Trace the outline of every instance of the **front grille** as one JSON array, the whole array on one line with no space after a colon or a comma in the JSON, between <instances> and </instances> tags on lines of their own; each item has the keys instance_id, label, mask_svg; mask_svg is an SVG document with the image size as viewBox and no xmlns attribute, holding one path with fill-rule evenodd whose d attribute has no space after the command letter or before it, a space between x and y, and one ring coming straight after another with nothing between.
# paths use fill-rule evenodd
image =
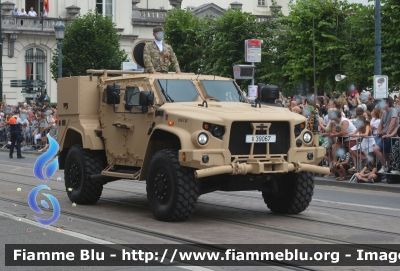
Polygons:
<instances>
[{"instance_id":1,"label":"front grille","mask_svg":"<svg viewBox=\"0 0 400 271\"><path fill-rule=\"evenodd\" d=\"M245 141L246 135L253 134L253 130L251 122L233 122L231 127L230 136L229 149L232 155L250 155L251 143L246 143ZM290 127L288 122L267 122L272 124L269 130L270 134L276 134L276 143L269 143L269 154L287 154L290 147ZM254 155L266 155L266 143L254 143ZM256 134L266 134L266 130L262 131L256 131Z\"/></svg>"}]
</instances>

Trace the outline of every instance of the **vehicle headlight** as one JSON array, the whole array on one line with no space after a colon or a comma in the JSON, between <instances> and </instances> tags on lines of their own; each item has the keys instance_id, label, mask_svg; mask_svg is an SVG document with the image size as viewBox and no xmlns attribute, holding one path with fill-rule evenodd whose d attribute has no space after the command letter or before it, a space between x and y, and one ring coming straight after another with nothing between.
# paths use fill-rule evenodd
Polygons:
<instances>
[{"instance_id":1,"label":"vehicle headlight","mask_svg":"<svg viewBox=\"0 0 400 271\"><path fill-rule=\"evenodd\" d=\"M209 139L207 134L203 133L201 133L199 134L197 139L199 144L204 146L205 145L207 144Z\"/></svg>"},{"instance_id":2,"label":"vehicle headlight","mask_svg":"<svg viewBox=\"0 0 400 271\"><path fill-rule=\"evenodd\" d=\"M312 141L312 134L309 132L305 132L303 136L303 138L304 142L308 144L309 143Z\"/></svg>"},{"instance_id":3,"label":"vehicle headlight","mask_svg":"<svg viewBox=\"0 0 400 271\"><path fill-rule=\"evenodd\" d=\"M203 129L210 132L213 136L217 138L222 139L222 138L225 133L225 127L223 126L218 125L209 123L203 123Z\"/></svg>"},{"instance_id":4,"label":"vehicle headlight","mask_svg":"<svg viewBox=\"0 0 400 271\"><path fill-rule=\"evenodd\" d=\"M216 127L215 125L212 129L212 133L215 137L220 138L224 135L225 129L224 131L224 127L216 125Z\"/></svg>"},{"instance_id":5,"label":"vehicle headlight","mask_svg":"<svg viewBox=\"0 0 400 271\"><path fill-rule=\"evenodd\" d=\"M296 139L298 137L305 128L306 127L305 123L302 123L295 125L295 129L294 130Z\"/></svg>"}]
</instances>

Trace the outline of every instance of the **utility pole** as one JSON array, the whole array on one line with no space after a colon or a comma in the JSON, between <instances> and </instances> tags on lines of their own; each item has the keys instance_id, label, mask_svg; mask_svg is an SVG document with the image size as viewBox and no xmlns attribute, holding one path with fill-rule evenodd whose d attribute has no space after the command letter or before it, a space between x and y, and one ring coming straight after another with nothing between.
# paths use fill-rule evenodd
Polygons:
<instances>
[{"instance_id":1,"label":"utility pole","mask_svg":"<svg viewBox=\"0 0 400 271\"><path fill-rule=\"evenodd\" d=\"M316 75L316 62L315 43L315 21L314 16L315 18L314 11L315 13L314 6L314 0L312 3L313 7L312 8L313 17L312 18L312 24L313 30L312 28L313 42L312 46L313 50L313 74L314 94L314 110L316 109L317 101L317 94ZM313 132L318 132L318 123L317 116L318 115L314 114L313 128Z\"/></svg>"},{"instance_id":2,"label":"utility pole","mask_svg":"<svg viewBox=\"0 0 400 271\"><path fill-rule=\"evenodd\" d=\"M374 68L374 75L382 75L381 54L381 1L379 0L375 0L375 47Z\"/></svg>"}]
</instances>

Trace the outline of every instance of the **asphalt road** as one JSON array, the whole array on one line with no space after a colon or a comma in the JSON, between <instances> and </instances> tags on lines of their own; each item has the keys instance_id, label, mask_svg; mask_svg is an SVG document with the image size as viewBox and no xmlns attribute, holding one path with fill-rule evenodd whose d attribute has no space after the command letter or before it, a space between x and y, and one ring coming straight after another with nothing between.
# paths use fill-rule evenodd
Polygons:
<instances>
[{"instance_id":1,"label":"asphalt road","mask_svg":"<svg viewBox=\"0 0 400 271\"><path fill-rule=\"evenodd\" d=\"M72 207L66 195L63 183L53 180L50 184L53 195L58 197L63 213L53 227L43 226L34 221L32 211L25 205L18 206L9 201L0 201L0 245L0 255L4 255L4 244L60 244L117 243L152 243L159 244L164 241L158 237L136 232L128 228L116 228L100 221L115 221L119 225L132 226L142 229L181 237L205 243L288 243L319 243L333 240L355 242L374 242L375 240L392 243L399 243L400 238L395 227L385 227L385 225L398 225L400 219L399 194L387 192L324 186L316 186L313 200L307 211L295 217L277 216L268 211L260 196L260 192L254 191L232 192L216 192L201 196L194 217L183 223L165 223L156 221L148 210L144 182L124 181L106 184L102 198L97 205ZM25 159L8 159L8 152L0 152L0 197L14 199L19 202L25 202L28 191L39 182L33 177L31 169L38 156L33 154L24 153ZM205 270L209 268L195 267L142 267L138 268L128 267L56 267L46 268L4 267L4 257L0 256L0 270L156 270ZM246 268L240 267L210 267L214 270L287 270L279 267ZM351 267L347 269L330 267L319 270L393 270L384 268L367 268ZM379 228L386 232L369 232L367 230ZM19 182L24 191L17 192L18 183L12 181ZM295 235L300 228L306 235ZM55 177L62 176L62 172L56 172ZM75 216L71 222L69 216ZM58 226L61 231L57 232Z\"/></svg>"},{"instance_id":2,"label":"asphalt road","mask_svg":"<svg viewBox=\"0 0 400 271\"><path fill-rule=\"evenodd\" d=\"M371 191L359 189L351 189L338 187L316 186L314 191L314 195L313 200L341 203L346 203L363 206L367 206L387 208L400 209L400 195L395 193L391 193L376 191ZM3 162L11 162L16 164L20 164L19 163L33 166L38 156L34 154L28 153L24 153L25 159L9 159L7 152L0 152L0 165ZM259 193L258 191L253 193Z\"/></svg>"}]
</instances>

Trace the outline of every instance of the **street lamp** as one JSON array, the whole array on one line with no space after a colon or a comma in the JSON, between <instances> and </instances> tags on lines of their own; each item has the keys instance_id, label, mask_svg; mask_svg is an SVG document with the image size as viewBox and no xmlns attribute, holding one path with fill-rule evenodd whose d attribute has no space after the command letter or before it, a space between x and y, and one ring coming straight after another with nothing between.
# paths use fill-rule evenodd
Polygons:
<instances>
[{"instance_id":1,"label":"street lamp","mask_svg":"<svg viewBox=\"0 0 400 271\"><path fill-rule=\"evenodd\" d=\"M62 76L62 41L64 40L65 30L66 29L65 26L62 21L61 17L60 16L57 22L54 27L55 31L56 40L58 41L58 78L61 78Z\"/></svg>"}]
</instances>

